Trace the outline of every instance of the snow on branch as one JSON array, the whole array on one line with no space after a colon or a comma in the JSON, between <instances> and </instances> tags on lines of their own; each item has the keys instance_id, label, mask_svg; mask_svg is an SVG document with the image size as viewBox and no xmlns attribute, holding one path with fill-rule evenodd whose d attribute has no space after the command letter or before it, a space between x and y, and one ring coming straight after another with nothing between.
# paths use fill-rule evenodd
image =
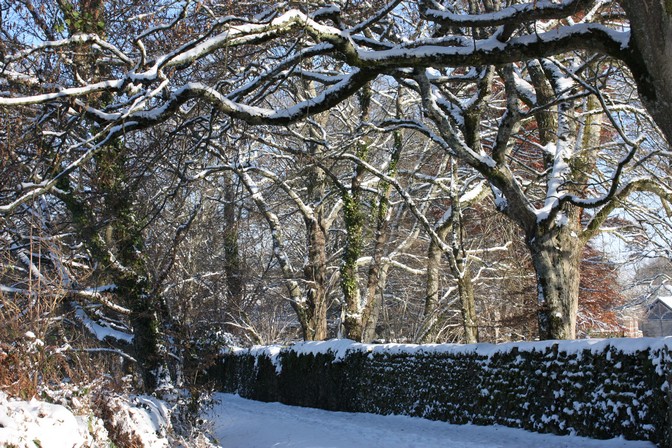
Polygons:
<instances>
[{"instance_id":1,"label":"snow on branch","mask_svg":"<svg viewBox=\"0 0 672 448\"><path fill-rule=\"evenodd\" d=\"M373 69L386 69L402 67L426 67L433 66L460 67L480 65L503 64L551 56L574 50L586 50L597 51L616 58L625 58L624 50L628 48L630 33L617 31L600 24L591 23L566 26L545 32L515 37L505 42L501 42L495 37L470 41L468 45L459 46L451 45L443 45L435 39L425 44L422 40L414 41L411 47L401 45L391 49L375 50L358 50L355 59L346 61L351 65ZM454 40L453 35L446 39Z\"/></svg>"},{"instance_id":2,"label":"snow on branch","mask_svg":"<svg viewBox=\"0 0 672 448\"><path fill-rule=\"evenodd\" d=\"M578 13L587 9L596 0L565 0L559 3L555 3L549 0L539 0L532 3L515 4L495 12L476 14L461 14L448 11L428 8L423 11L426 18L443 25L473 27L489 27L508 24L512 22L517 24L539 20L561 19Z\"/></svg>"},{"instance_id":3,"label":"snow on branch","mask_svg":"<svg viewBox=\"0 0 672 448\"><path fill-rule=\"evenodd\" d=\"M121 314L130 315L131 313L130 309L124 307L108 299L103 293L113 291L116 289L116 285L106 285L100 287L88 288L83 290L69 291L74 295L96 300L108 308Z\"/></svg>"},{"instance_id":4,"label":"snow on branch","mask_svg":"<svg viewBox=\"0 0 672 448\"><path fill-rule=\"evenodd\" d=\"M318 97L295 109L286 111L282 119L288 122L296 114L301 114L307 108L326 110L353 93L384 70L403 67L436 66L470 66L488 64L500 64L558 54L569 50L586 49L596 50L617 57L621 56L629 41L629 32L619 32L599 24L580 24L536 34L516 37L504 43L492 38L465 42L456 46L452 35L444 44L441 39L419 40L400 44L392 48L384 44L382 51L359 47L347 32L318 23L299 11L291 10L267 24L249 24L231 27L224 32L197 42L189 42L170 52L156 58L151 67L142 72L130 71L122 79L110 80L82 87L73 87L46 94L11 98L0 98L0 105L15 105L45 103L62 98L76 97L102 91L119 91L129 83L147 83L156 81L164 69L171 67L183 67L211 55L219 49L246 44L253 44L281 37L298 28L309 34L319 43L330 43L333 47L332 54L340 53L349 65L361 69L352 73L347 79ZM190 97L215 97L217 92L184 87L174 93L175 100L191 90ZM256 122L253 118L262 119L258 114L243 113L240 109L229 104L222 106L224 112L233 116L240 115L247 121ZM44 43L39 49L65 45L78 40L76 36L68 40ZM99 45L105 45L104 41L92 35L82 35L78 39L95 41ZM263 123L274 121L267 117L263 117ZM119 57L123 56L119 50L114 50ZM123 61L130 64L131 60L125 57ZM320 51L330 49L324 46ZM38 46L30 51L38 51Z\"/></svg>"},{"instance_id":5,"label":"snow on branch","mask_svg":"<svg viewBox=\"0 0 672 448\"><path fill-rule=\"evenodd\" d=\"M122 89L124 82L121 80L110 80L96 83L81 87L66 88L52 93L43 94L19 97L9 97L11 98L0 97L0 106L13 106L50 103L62 99L79 97L96 93L107 91L116 91Z\"/></svg>"},{"instance_id":6,"label":"snow on branch","mask_svg":"<svg viewBox=\"0 0 672 448\"><path fill-rule=\"evenodd\" d=\"M76 45L90 44L94 44L101 48L108 50L116 56L124 63L131 66L134 62L129 58L118 48L112 44L106 41L96 34L75 34L69 38L52 41L48 41L38 45L36 45L18 53L6 55L3 61L5 65L22 60L31 55L38 52Z\"/></svg>"},{"instance_id":7,"label":"snow on branch","mask_svg":"<svg viewBox=\"0 0 672 448\"><path fill-rule=\"evenodd\" d=\"M221 112L233 118L240 119L250 124L262 124L285 125L290 124L308 116L328 110L352 95L359 90L362 86L376 77L375 73L363 70L356 70L334 85L324 91L316 97L300 102L293 106L283 109L271 109L247 105L233 101L213 88L198 82L188 83L176 90L164 104L152 109L128 114L125 118L136 122L142 127L147 127L164 121L172 116L180 106L190 99L199 98L211 104ZM123 114L117 114L115 119L121 119Z\"/></svg>"},{"instance_id":8,"label":"snow on branch","mask_svg":"<svg viewBox=\"0 0 672 448\"><path fill-rule=\"evenodd\" d=\"M93 320L79 304L75 302L71 302L71 305L74 309L76 318L90 333L100 341L104 341L107 337L121 342L123 342L130 344L133 340L133 335L121 331L99 323Z\"/></svg>"},{"instance_id":9,"label":"snow on branch","mask_svg":"<svg viewBox=\"0 0 672 448\"><path fill-rule=\"evenodd\" d=\"M99 347L95 348L72 349L72 351L90 353L112 353L120 356L127 360L135 363L137 360L127 353L119 349Z\"/></svg>"},{"instance_id":10,"label":"snow on branch","mask_svg":"<svg viewBox=\"0 0 672 448\"><path fill-rule=\"evenodd\" d=\"M225 31L214 36L185 44L170 53L156 58L152 67L142 73L131 74L131 78L135 81L145 81L155 79L158 73L164 68L185 66L212 54L217 50L224 48L230 48L243 45L256 45L284 35L299 28L315 36L320 40L333 43L342 51L351 52L351 41L345 33L335 28L318 23L300 11L296 10L291 10L265 24L257 24L251 23L240 25L232 25Z\"/></svg>"}]
</instances>

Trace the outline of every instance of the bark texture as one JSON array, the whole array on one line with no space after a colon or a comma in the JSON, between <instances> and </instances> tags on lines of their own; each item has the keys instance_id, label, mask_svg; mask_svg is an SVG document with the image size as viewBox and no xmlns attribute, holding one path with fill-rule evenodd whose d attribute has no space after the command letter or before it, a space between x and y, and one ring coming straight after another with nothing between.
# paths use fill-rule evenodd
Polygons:
<instances>
[{"instance_id":1,"label":"bark texture","mask_svg":"<svg viewBox=\"0 0 672 448\"><path fill-rule=\"evenodd\" d=\"M631 28L631 37L629 57L626 61L634 75L641 98L650 113L667 138L668 142L672 142L672 82L672 0L621 0L620 2L627 14Z\"/></svg>"},{"instance_id":2,"label":"bark texture","mask_svg":"<svg viewBox=\"0 0 672 448\"><path fill-rule=\"evenodd\" d=\"M580 273L579 269L583 246L582 242L578 236L578 225L556 225L548 229L538 229L533 237L527 241L536 274L540 307L538 315L540 339L576 339L576 322L578 306Z\"/></svg>"},{"instance_id":3,"label":"bark texture","mask_svg":"<svg viewBox=\"0 0 672 448\"><path fill-rule=\"evenodd\" d=\"M437 243L430 239L427 258L426 294L423 315L423 325L419 337L420 343L431 343L436 342L439 330L440 318L441 310L439 309L440 293L440 281L441 261L444 251ZM437 235L444 241L449 229L446 225L437 229Z\"/></svg>"},{"instance_id":4,"label":"bark texture","mask_svg":"<svg viewBox=\"0 0 672 448\"><path fill-rule=\"evenodd\" d=\"M321 220L315 218L311 219L306 219L306 224L308 240L308 262L304 268L304 276L308 284L307 295L307 302L306 307L308 311L304 333L304 340L325 340L327 337L327 309L326 288L325 288L327 276L326 265L326 233L321 224Z\"/></svg>"}]
</instances>

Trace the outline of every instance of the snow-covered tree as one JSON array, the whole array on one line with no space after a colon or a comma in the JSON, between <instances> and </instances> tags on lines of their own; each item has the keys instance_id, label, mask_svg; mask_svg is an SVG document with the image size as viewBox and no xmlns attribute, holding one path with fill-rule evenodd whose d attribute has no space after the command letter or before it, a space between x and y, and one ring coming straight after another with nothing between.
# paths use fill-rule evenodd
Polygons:
<instances>
[{"instance_id":1,"label":"snow-covered tree","mask_svg":"<svg viewBox=\"0 0 672 448\"><path fill-rule=\"evenodd\" d=\"M672 123L666 106L670 104L669 57L659 49L669 48L669 4L661 0L628 1L580 0L513 2L461 0L410 2L395 0L376 8L361 3L312 7L307 4L258 5L251 11L205 2L146 6L142 14L123 17L132 26L109 33L101 32L96 14L74 14L72 8L62 7L47 21L28 2L9 8L20 32L4 27L0 106L9 111L22 107L40 107L55 113L44 115L52 136L70 132L66 122L81 117L96 123L87 134L63 140L54 169L26 177L14 194L5 196L0 212L7 214L82 172L88 164L103 157L110 144L170 121L177 124L198 112L214 129L236 119L255 125L284 126L328 110L385 77L408 89L422 103L423 117L408 116L373 124L387 129L414 128L436 142L445 152L480 174L490 188L497 207L523 231L537 276L540 334L547 338L574 338L579 289L579 263L583 248L615 209L633 193L654 195L669 203L671 190L662 176L652 176L647 164L669 154L650 150L646 136L631 132L628 124L648 115L615 92L619 82L634 80L642 103L669 142L672 138ZM289 96L286 86L309 80L315 85L305 96ZM37 23L37 33L28 33L25 23ZM81 61L95 61L90 70Z\"/></svg>"}]
</instances>

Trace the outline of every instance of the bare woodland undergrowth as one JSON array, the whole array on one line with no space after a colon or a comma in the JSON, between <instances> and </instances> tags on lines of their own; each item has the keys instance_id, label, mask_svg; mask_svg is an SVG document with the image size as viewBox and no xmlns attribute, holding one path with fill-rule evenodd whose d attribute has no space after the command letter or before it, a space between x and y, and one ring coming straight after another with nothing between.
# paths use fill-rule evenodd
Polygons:
<instances>
[{"instance_id":1,"label":"bare woodland undergrowth","mask_svg":"<svg viewBox=\"0 0 672 448\"><path fill-rule=\"evenodd\" d=\"M137 381L119 353L100 350L100 342L83 334L78 335L78 341L61 339L69 324L67 314L53 322L45 308L61 306L54 300L34 306L28 314L13 313L12 302L0 294L0 394L6 394L5 399L43 402L61 405L87 421L89 444L82 446L99 447L139 448L148 446L205 447L213 446L207 434L207 426L200 415L211 403L211 391L207 385L191 386L179 389L166 382L150 395L139 395L134 385ZM145 428L142 412L159 421L156 440L143 440ZM0 407L7 402L0 399Z\"/></svg>"}]
</instances>

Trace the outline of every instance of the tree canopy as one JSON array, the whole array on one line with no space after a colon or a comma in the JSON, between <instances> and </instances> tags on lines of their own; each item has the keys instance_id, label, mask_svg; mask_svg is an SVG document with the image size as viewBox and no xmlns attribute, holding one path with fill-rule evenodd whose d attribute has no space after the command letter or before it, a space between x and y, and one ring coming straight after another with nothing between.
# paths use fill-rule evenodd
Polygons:
<instances>
[{"instance_id":1,"label":"tree canopy","mask_svg":"<svg viewBox=\"0 0 672 448\"><path fill-rule=\"evenodd\" d=\"M303 339L320 339L337 335L368 341L393 335L393 315L415 322L405 336L418 341L436 341L451 325L449 308L459 313L462 339L474 343L491 332L481 319L538 321L536 334L519 335L521 326L511 323L510 337L572 338L591 321L615 328L614 304L590 288L615 272L610 261L597 255L592 239L606 229L655 255L668 250L665 240L650 233L668 227L672 196L668 142L672 141L670 7L664 0L495 0L291 2L160 2L127 6L114 0L3 1L0 41L0 108L2 115L3 186L0 190L0 214L6 224L7 249L26 274L7 271L5 293L31 296L28 275L44 275L42 266L21 249L32 245L36 228L48 243L49 265L63 293L125 315L150 389L162 364L161 337L172 332L193 332L192 323L214 316L259 342L284 320L260 300L276 294L294 310ZM250 325L254 313L271 317L263 324Z\"/></svg>"}]
</instances>

